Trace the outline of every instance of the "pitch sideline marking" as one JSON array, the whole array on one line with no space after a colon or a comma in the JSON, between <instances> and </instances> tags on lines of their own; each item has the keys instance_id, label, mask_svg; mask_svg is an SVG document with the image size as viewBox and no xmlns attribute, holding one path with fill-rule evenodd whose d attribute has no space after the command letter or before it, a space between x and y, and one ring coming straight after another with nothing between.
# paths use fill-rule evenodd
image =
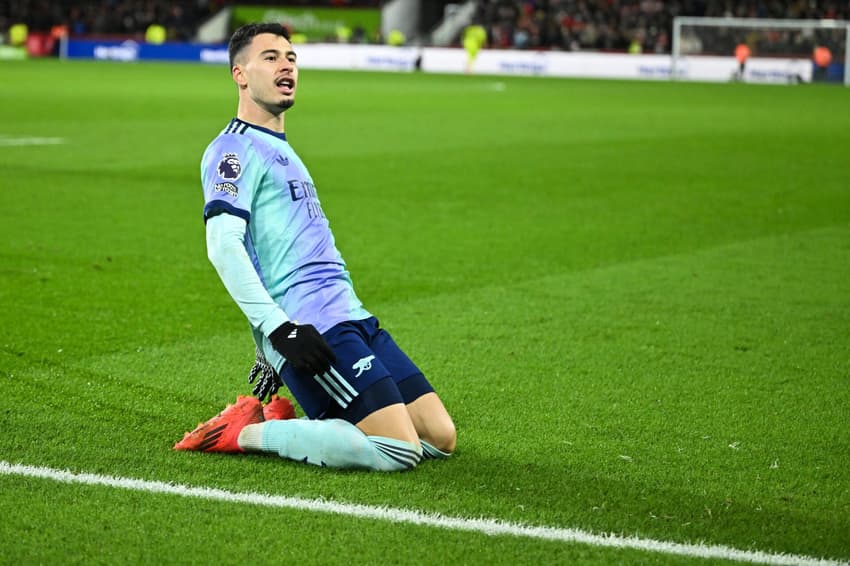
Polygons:
<instances>
[{"instance_id":1,"label":"pitch sideline marking","mask_svg":"<svg viewBox=\"0 0 850 566\"><path fill-rule=\"evenodd\" d=\"M195 487L162 482L85 473L75 473L65 470L16 464L0 461L0 475L11 475L48 479L66 483L103 486L159 494L167 494L234 503L244 503L263 506L328 513L472 532L493 536L505 535L538 539L586 544L593 546L621 549L632 549L698 558L716 558L745 562L784 565L839 565L847 563L805 556L742 550L720 545L688 544L606 534L594 534L576 529L526 525L485 518L477 519L446 516L390 507L380 507L248 492L232 492L214 488Z\"/></svg>"},{"instance_id":2,"label":"pitch sideline marking","mask_svg":"<svg viewBox=\"0 0 850 566\"><path fill-rule=\"evenodd\" d=\"M65 143L65 139L60 137L7 137L0 134L0 147L5 146L19 146L42 145L57 145Z\"/></svg>"}]
</instances>

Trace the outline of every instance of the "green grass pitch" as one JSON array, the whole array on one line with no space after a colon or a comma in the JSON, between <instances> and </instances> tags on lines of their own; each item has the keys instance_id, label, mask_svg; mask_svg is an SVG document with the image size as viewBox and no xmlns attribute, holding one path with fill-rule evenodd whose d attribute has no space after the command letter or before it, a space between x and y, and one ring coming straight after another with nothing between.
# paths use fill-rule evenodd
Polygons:
<instances>
[{"instance_id":1,"label":"green grass pitch","mask_svg":"<svg viewBox=\"0 0 850 566\"><path fill-rule=\"evenodd\" d=\"M202 150L235 113L236 92L224 67L42 61L0 64L0 164L3 205L0 215L0 462L232 490L293 496L681 542L850 561L850 90L838 87L784 87L302 71L297 105L286 117L288 138L309 167L360 296L435 384L459 427L458 452L447 462L426 462L411 473L385 475L323 470L271 457L175 453L169 448L183 433L250 389L245 381L254 353L246 322L206 260L199 169ZM435 528L0 475L0 563L525 563L592 564L704 562L680 556ZM62 139L53 145L14 145L33 137Z\"/></svg>"}]
</instances>

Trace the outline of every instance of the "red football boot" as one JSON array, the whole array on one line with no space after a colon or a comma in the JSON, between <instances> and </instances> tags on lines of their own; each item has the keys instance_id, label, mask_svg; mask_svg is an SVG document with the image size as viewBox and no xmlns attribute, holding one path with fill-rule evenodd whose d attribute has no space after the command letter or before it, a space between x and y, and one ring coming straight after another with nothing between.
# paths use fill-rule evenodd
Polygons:
<instances>
[{"instance_id":1,"label":"red football boot","mask_svg":"<svg viewBox=\"0 0 850 566\"><path fill-rule=\"evenodd\" d=\"M281 420L292 419L296 417L295 410L290 400L285 397L280 397L277 395L272 395L271 399L263 408L263 416L266 421L273 420Z\"/></svg>"},{"instance_id":2,"label":"red football boot","mask_svg":"<svg viewBox=\"0 0 850 566\"><path fill-rule=\"evenodd\" d=\"M238 444L237 440L240 432L246 425L264 422L263 410L260 401L254 397L239 396L236 403L225 408L221 413L205 422L198 425L193 431L186 433L183 439L173 446L174 450L186 450L210 452L239 453L244 451Z\"/></svg>"}]
</instances>

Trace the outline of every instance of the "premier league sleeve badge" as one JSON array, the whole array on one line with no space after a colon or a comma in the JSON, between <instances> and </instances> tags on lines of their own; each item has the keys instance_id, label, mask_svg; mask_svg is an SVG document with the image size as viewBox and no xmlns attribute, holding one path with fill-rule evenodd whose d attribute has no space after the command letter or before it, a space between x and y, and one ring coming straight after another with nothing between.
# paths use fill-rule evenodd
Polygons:
<instances>
[{"instance_id":1,"label":"premier league sleeve badge","mask_svg":"<svg viewBox=\"0 0 850 566\"><path fill-rule=\"evenodd\" d=\"M221 158L218 164L217 169L218 174L222 179L230 181L236 181L241 177L242 167L237 154L235 153L224 153Z\"/></svg>"}]
</instances>

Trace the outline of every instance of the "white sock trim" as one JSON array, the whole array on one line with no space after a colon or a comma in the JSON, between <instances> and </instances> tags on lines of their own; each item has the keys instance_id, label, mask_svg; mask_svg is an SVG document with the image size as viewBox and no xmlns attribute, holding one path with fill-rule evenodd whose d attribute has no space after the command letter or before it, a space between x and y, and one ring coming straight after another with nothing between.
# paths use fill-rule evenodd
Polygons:
<instances>
[{"instance_id":1,"label":"white sock trim","mask_svg":"<svg viewBox=\"0 0 850 566\"><path fill-rule=\"evenodd\" d=\"M246 451L253 451L258 452L263 450L262 444L263 430L266 422L250 424L244 427L237 438L237 442L242 449Z\"/></svg>"}]
</instances>

